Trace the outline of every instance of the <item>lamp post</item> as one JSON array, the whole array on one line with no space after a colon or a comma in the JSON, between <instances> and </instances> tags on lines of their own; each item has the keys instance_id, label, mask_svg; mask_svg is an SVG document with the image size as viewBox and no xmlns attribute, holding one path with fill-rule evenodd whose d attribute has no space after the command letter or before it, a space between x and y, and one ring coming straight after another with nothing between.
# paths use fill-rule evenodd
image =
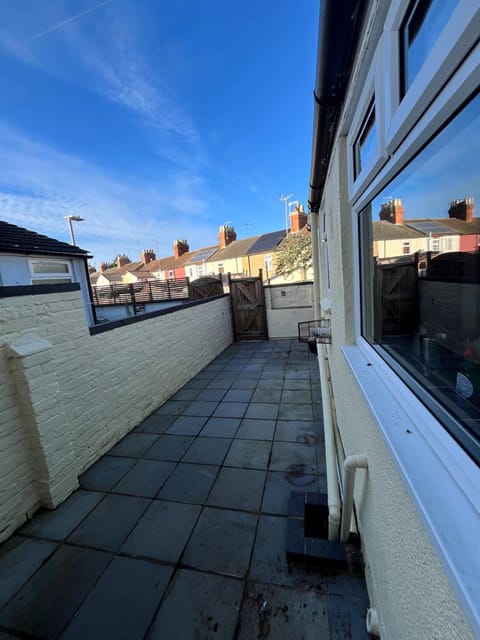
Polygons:
<instances>
[{"instance_id":1,"label":"lamp post","mask_svg":"<svg viewBox=\"0 0 480 640\"><path fill-rule=\"evenodd\" d=\"M83 221L85 220L81 217L77 215L67 215L69 216L65 216L65 220L67 220L69 228L70 236L72 245L76 246L72 222L74 221L76 222Z\"/></svg>"},{"instance_id":2,"label":"lamp post","mask_svg":"<svg viewBox=\"0 0 480 640\"><path fill-rule=\"evenodd\" d=\"M295 194L283 195L283 194L279 197L280 201L284 202L285 208L285 223L286 233L288 234L289 225L288 214L289 201L293 196Z\"/></svg>"}]
</instances>

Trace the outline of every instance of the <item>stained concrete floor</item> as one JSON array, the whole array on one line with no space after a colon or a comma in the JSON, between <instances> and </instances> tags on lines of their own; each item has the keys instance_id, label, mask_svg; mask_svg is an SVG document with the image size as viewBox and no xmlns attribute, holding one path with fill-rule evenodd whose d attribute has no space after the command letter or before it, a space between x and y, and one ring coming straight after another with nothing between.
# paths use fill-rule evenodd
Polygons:
<instances>
[{"instance_id":1,"label":"stained concrete floor","mask_svg":"<svg viewBox=\"0 0 480 640\"><path fill-rule=\"evenodd\" d=\"M233 344L79 478L81 487L55 511L41 512L0 547L0 638L81 639L251 640L267 638L274 640L338 640L369 638L364 626L368 600L363 578L310 571L302 565L287 565L285 551L290 491L326 491L319 383L316 359L297 341L283 340Z\"/></svg>"}]
</instances>

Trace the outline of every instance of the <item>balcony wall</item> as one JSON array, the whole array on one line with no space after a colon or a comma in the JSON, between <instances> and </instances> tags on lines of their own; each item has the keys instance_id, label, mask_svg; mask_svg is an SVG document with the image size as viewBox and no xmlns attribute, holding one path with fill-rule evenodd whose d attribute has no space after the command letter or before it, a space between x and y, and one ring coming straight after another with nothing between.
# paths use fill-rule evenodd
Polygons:
<instances>
[{"instance_id":1,"label":"balcony wall","mask_svg":"<svg viewBox=\"0 0 480 640\"><path fill-rule=\"evenodd\" d=\"M285 284L265 286L265 298L268 330L268 334L271 339L282 338L292 338L298 336L298 323L313 320L313 282L297 282Z\"/></svg>"},{"instance_id":2,"label":"balcony wall","mask_svg":"<svg viewBox=\"0 0 480 640\"><path fill-rule=\"evenodd\" d=\"M2 331L0 348L0 540L7 538L39 506L55 507L78 486L77 476L205 366L232 342L231 316L228 297L222 297L106 331L91 335L86 322L80 290L60 293L0 298L0 324Z\"/></svg>"}]
</instances>

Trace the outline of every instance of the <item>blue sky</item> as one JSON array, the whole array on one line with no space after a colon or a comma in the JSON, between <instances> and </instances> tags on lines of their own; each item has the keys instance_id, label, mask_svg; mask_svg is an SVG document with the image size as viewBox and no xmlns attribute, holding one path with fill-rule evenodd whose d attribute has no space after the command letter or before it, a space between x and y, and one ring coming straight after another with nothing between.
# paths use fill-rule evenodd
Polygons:
<instances>
[{"instance_id":1,"label":"blue sky","mask_svg":"<svg viewBox=\"0 0 480 640\"><path fill-rule=\"evenodd\" d=\"M278 197L285 192L306 205L310 166L318 16L318 1L264 0L177 0L170 2L147 0L3 0L0 4L0 75L2 79L2 99L0 103L0 218L64 241L70 241L64 215L81 215L86 221L75 224L77 244L93 253L95 264L125 252L135 261L143 248L152 248L161 256L171 255L174 238L186 238L192 249L216 243L219 224L232 223L240 237L276 230L285 225L284 208Z\"/></svg>"}]
</instances>

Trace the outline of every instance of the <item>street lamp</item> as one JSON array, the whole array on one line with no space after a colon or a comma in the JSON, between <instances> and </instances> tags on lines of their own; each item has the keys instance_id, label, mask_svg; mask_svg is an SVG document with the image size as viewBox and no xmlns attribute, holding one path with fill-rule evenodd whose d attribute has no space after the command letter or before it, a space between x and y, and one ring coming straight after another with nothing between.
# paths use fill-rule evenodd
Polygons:
<instances>
[{"instance_id":1,"label":"street lamp","mask_svg":"<svg viewBox=\"0 0 480 640\"><path fill-rule=\"evenodd\" d=\"M71 240L71 244L75 246L76 246L75 240L72 223L73 221L77 222L85 220L81 217L77 215L67 215L69 216L65 216L65 221L66 219L68 223Z\"/></svg>"},{"instance_id":2,"label":"street lamp","mask_svg":"<svg viewBox=\"0 0 480 640\"><path fill-rule=\"evenodd\" d=\"M294 194L284 195L283 194L279 197L280 201L284 202L285 208L285 216L286 232L288 235L289 223L289 219L288 221L289 213L288 209L289 205L289 201L291 197L292 198Z\"/></svg>"}]
</instances>

